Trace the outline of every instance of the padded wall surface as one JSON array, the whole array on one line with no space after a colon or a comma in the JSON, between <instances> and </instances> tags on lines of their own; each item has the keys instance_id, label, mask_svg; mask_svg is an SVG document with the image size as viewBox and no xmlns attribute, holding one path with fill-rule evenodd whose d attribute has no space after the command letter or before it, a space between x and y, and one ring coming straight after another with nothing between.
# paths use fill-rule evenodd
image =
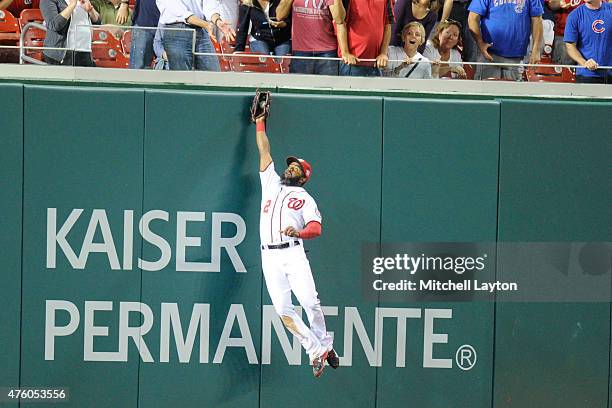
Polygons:
<instances>
[{"instance_id":1,"label":"padded wall surface","mask_svg":"<svg viewBox=\"0 0 612 408\"><path fill-rule=\"evenodd\" d=\"M491 243L495 241L496 228L499 104L495 102L413 100L385 99L383 166L382 243L439 242ZM407 362L405 367L394 367L395 348L384 345L383 366L378 371L378 407L397 407L408 401L422 407L489 407L492 386L493 304L484 302L425 303L384 303L380 304L422 308L421 319L408 319ZM451 310L452 318L435 320L434 332L448 334L447 344L436 344L433 349L434 358L452 360L452 368L425 368L423 355L425 308ZM468 370L462 370L454 359L458 349L467 343L476 350L476 365ZM478 254L478 245L464 245L462 256ZM385 326L385 338L396 339L395 326ZM494 261L484 272L491 279L494 275ZM424 275L432 272L418 271ZM444 280L451 277L437 277ZM486 255L494 257L494 252ZM434 277L423 275L427 279Z\"/></svg>"},{"instance_id":2,"label":"padded wall surface","mask_svg":"<svg viewBox=\"0 0 612 408\"><path fill-rule=\"evenodd\" d=\"M612 210L610 204L610 158L612 154L612 111L609 104L602 104L502 101L499 225L499 241L534 242L611 241ZM522 303L498 303L497 308L495 370L495 406L590 407L607 405L610 343L610 307L608 303ZM504 267L500 279L512 280L511 268ZM562 267L558 273L561 281L564 272ZM574 272L565 268L565 274Z\"/></svg>"},{"instance_id":3,"label":"padded wall surface","mask_svg":"<svg viewBox=\"0 0 612 408\"><path fill-rule=\"evenodd\" d=\"M462 248L480 256L483 242L491 244L484 276L510 282L515 276L502 243L559 242L561 250L576 241L578 272L563 263L559 275L596 281L600 287L612 288L608 259L591 262L593 244L611 241L610 176L612 113L610 103L490 101L275 94L267 128L277 172L283 171L288 154L306 158L313 166L312 180L306 185L323 215L323 235L305 243L317 288L342 366L314 380L305 354L275 316L262 276L259 243L260 187L254 125L247 120L252 94L2 85L0 93L13 101L0 114L3 130L0 140L5 187L0 192L3 215L2 300L0 339L0 386L69 387L70 401L62 406L113 407L201 406L236 407L311 406L317 397L338 407L395 407L410 404L426 408L551 407L604 407L610 400L610 303L511 303L434 301L436 297L393 302L367 298L362 289L362 244L463 243ZM468 344L478 353L474 367L459 367L458 350ZM433 359L444 359L450 368L433 368L425 364L426 343L434 338ZM416 315L406 319L378 316L383 330L376 331L376 312ZM404 348L405 366L396 361Z\"/></svg>"},{"instance_id":4,"label":"padded wall surface","mask_svg":"<svg viewBox=\"0 0 612 408\"><path fill-rule=\"evenodd\" d=\"M143 302L151 306L159 316L161 303L176 303L180 313L183 333L186 337L194 303L210 305L208 348L209 357L206 362L200 362L201 327L188 363L179 361L173 333L171 334L169 362L160 362L160 321L155 321L148 343L154 352L154 364L141 363L139 398L141 407L167 406L169 400L176 405L228 407L257 406L259 399L260 370L259 363L261 312L261 288L262 282L259 248L259 220L260 192L258 170L258 155L254 137L254 127L246 119L246 108L250 103L251 96L229 94L147 92L145 151L145 211L162 210L169 212L169 222L153 221L151 229L168 240L172 249L172 256L168 265L160 271L143 271ZM220 263L212 272L181 271L176 262L177 212L204 212L205 221L188 221L186 230L187 236L200 238L201 244L186 248L185 261L192 263L211 263L212 223L216 213L233 213L242 218L246 227L246 237L236 248L247 273L237 272L226 251L222 249ZM249 360L246 347L227 347L214 363L223 331L231 305L236 305L246 319L248 327L241 329L237 321L230 319L231 337L243 337L257 355ZM160 258L160 250L145 242L144 256L148 261ZM235 224L225 222L221 227L222 236L228 238L238 234Z\"/></svg>"},{"instance_id":5,"label":"padded wall surface","mask_svg":"<svg viewBox=\"0 0 612 408\"><path fill-rule=\"evenodd\" d=\"M21 302L22 199L22 191L23 173L22 169L23 149L23 87L18 85L0 85L0 98L11 103L5 103L0 113L0 121L2 128L0 139L0 155L1 171L3 183L0 192L0 211L2 215L2 234L0 234L0 245L3 249L3 255L0 260L2 281L0 287L0 297L4 305L0 308L0 344L2 348L0 355L0 385L14 387L19 387L20 322Z\"/></svg>"},{"instance_id":6,"label":"padded wall surface","mask_svg":"<svg viewBox=\"0 0 612 408\"><path fill-rule=\"evenodd\" d=\"M129 340L129 361L103 362L85 361L85 334L108 330L107 335L91 336L94 352L117 352L119 347L119 301L139 302L141 275L138 268L111 270L111 246L117 253L119 266L123 266L124 210L134 210L134 219L138 220L142 205L142 144L144 109L144 91L96 90L25 86L25 155L23 313L21 383L33 386L70 387L70 406L135 406L138 375L138 362L134 342ZM54 356L45 354L46 334L50 336L53 332L45 328L46 305L51 299L73 303L79 313L70 320L78 324L73 334L53 337ZM85 301L111 302L112 311L103 310L91 313L91 325L109 328L85 330L88 319L85 312ZM106 252L82 252L85 241L95 243L107 243ZM69 312L60 310L55 313L55 325L60 327L69 324ZM140 242L135 232L133 246L134 257L140 254ZM81 260L75 268L64 253L73 253ZM70 229L69 215L78 209L83 210ZM51 260L47 253L48 241L56 258L55 266L48 267ZM102 231L108 222L111 236L103 236ZM49 209L56 209L56 223L52 222ZM105 215L93 216L95 208L104 210ZM91 241L87 239L86 230L92 231ZM56 241L66 243L64 250Z\"/></svg>"},{"instance_id":7,"label":"padded wall surface","mask_svg":"<svg viewBox=\"0 0 612 408\"><path fill-rule=\"evenodd\" d=\"M354 330L345 332L346 308L356 309L369 337L369 341L374 341L374 320L376 303L365 300L361 294L360 267L360 251L362 242L376 242L379 238L381 155L382 98L334 98L319 96L289 96L281 95L275 98L268 128L273 156L278 172L284 170L286 156L293 155L305 158L313 167L312 178L305 187L315 199L323 218L321 238L306 242L310 264L322 305L337 307L337 316L326 316L327 329L334 333L334 346L340 357L349 358L345 345L348 340L352 345L351 359L341 361L342 366L336 370L327 368L320 379L313 378L306 354L302 355L301 366L289 365L277 340L272 343L272 365L262 365L261 406L279 407L288 404L298 407L311 407L315 398L322 398L339 407L373 407L376 390L376 368L369 364L360 341ZM264 290L264 304L272 303Z\"/></svg>"}]
</instances>

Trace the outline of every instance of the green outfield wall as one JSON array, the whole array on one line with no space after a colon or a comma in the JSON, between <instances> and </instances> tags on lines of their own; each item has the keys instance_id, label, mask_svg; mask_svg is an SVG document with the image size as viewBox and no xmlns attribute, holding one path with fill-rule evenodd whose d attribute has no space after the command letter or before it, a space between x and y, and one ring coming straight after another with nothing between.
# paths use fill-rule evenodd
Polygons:
<instances>
[{"instance_id":1,"label":"green outfield wall","mask_svg":"<svg viewBox=\"0 0 612 408\"><path fill-rule=\"evenodd\" d=\"M450 243L491 243L489 276L511 280L513 271L495 246L508 242L612 242L612 102L400 98L276 93L267 129L278 170L290 153L309 159L315 171L307 190L316 198L323 217L323 236L307 243L308 255L342 367L314 380L305 354L275 314L261 274L259 240L260 191L254 126L247 120L252 94L236 92L184 91L0 84L0 99L11 102L0 113L1 132L2 196L0 344L0 386L4 388L68 389L68 402L22 402L21 407L280 407L563 408L605 408L610 404L611 302L392 301L367 299L361 288L362 245L407 242ZM596 265L584 272L612 288L609 269ZM470 368L458 357L466 345L474 352ZM19 406L4 396L0 405Z\"/></svg>"}]
</instances>

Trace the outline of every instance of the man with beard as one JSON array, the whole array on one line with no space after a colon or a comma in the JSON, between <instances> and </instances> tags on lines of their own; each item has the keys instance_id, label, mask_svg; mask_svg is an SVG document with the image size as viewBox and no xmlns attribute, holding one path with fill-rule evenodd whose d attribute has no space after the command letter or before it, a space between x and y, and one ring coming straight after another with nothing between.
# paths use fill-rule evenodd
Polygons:
<instances>
[{"instance_id":1,"label":"man with beard","mask_svg":"<svg viewBox=\"0 0 612 408\"><path fill-rule=\"evenodd\" d=\"M287 329L296 336L309 356L314 376L318 378L322 374L326 360L332 368L338 368L339 360L332 346L332 338L326 330L325 321L308 260L304 251L303 240L315 238L321 234L321 215L314 200L302 186L311 178L312 168L307 161L291 156L286 159L287 167L281 177L276 173L271 155L269 142L265 129L266 113L256 119L256 138L260 159L260 177L262 188L262 195L260 219L260 231L262 262L262 267L267 289L275 309ZM291 298L292 291L307 315L310 327L306 325L294 309Z\"/></svg>"}]
</instances>

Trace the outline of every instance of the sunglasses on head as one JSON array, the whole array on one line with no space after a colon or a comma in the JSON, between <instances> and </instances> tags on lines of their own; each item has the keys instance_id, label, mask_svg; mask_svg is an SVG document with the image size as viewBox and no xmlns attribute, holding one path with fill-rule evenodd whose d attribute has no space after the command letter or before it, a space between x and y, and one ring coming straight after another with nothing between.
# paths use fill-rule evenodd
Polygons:
<instances>
[{"instance_id":1,"label":"sunglasses on head","mask_svg":"<svg viewBox=\"0 0 612 408\"><path fill-rule=\"evenodd\" d=\"M449 18L445 20L444 19L444 23L450 24L454 24L458 26L461 30L462 26L462 24L458 21Z\"/></svg>"}]
</instances>

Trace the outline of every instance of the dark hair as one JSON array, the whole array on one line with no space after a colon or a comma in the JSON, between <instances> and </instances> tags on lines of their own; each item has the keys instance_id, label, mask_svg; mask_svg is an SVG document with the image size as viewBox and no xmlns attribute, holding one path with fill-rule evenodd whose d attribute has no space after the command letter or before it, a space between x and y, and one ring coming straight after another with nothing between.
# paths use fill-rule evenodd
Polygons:
<instances>
[{"instance_id":1,"label":"dark hair","mask_svg":"<svg viewBox=\"0 0 612 408\"><path fill-rule=\"evenodd\" d=\"M439 1L437 0L429 0L429 7L428 7L430 11L437 13L440 7ZM416 3L419 1L417 0L412 0L412 3Z\"/></svg>"}]
</instances>

